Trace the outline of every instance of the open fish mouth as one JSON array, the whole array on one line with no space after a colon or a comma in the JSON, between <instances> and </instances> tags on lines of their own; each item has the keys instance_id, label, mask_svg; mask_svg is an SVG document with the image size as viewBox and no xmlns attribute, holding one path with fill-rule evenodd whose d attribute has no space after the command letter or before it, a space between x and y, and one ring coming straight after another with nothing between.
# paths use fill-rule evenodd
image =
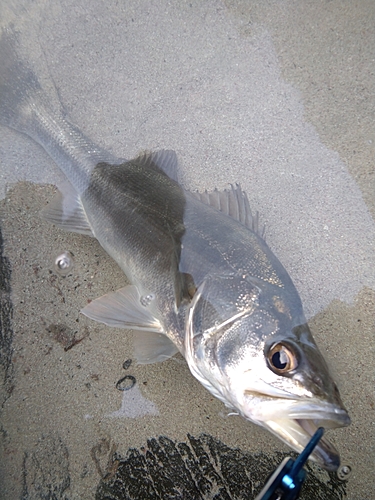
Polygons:
<instances>
[{"instance_id":1,"label":"open fish mouth","mask_svg":"<svg viewBox=\"0 0 375 500\"><path fill-rule=\"evenodd\" d=\"M327 414L326 418L282 418L275 420L266 420L259 423L265 427L283 441L298 452L302 452L305 447L308 443L313 435L319 427L328 428L333 428L346 426L350 424L350 419L347 413L344 409L335 408L334 415L334 419ZM319 442L309 458L316 462L327 471L336 471L340 465L340 456L333 444L323 437Z\"/></svg>"}]
</instances>

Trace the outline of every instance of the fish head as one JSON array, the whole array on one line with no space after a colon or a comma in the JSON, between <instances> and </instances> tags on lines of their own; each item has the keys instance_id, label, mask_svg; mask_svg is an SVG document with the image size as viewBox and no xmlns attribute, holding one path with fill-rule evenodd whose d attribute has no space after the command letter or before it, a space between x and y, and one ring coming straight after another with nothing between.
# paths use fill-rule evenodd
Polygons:
<instances>
[{"instance_id":1,"label":"fish head","mask_svg":"<svg viewBox=\"0 0 375 500\"><path fill-rule=\"evenodd\" d=\"M303 450L318 427L333 428L349 425L350 419L340 397L338 389L304 319L299 297L295 297L266 283L244 277L228 276L209 276L198 289L191 303L186 322L185 355L191 372L213 394L248 420L266 428L299 453ZM337 470L341 461L337 449L325 438L321 438L310 458L329 471Z\"/></svg>"}]
</instances>

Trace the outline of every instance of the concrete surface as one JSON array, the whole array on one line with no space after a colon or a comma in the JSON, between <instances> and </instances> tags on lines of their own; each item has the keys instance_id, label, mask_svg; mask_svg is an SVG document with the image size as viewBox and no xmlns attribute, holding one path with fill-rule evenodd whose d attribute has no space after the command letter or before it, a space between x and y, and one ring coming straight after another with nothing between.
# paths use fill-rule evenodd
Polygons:
<instances>
[{"instance_id":1,"label":"concrete surface","mask_svg":"<svg viewBox=\"0 0 375 500\"><path fill-rule=\"evenodd\" d=\"M167 148L178 152L182 182L192 188L222 188L229 182L240 182L266 226L266 240L290 273L300 293L312 330L334 374L353 422L350 428L329 432L351 473L343 483L313 467L314 482L303 498L346 498L354 500L374 499L374 357L375 277L374 62L373 48L375 7L372 1L288 1L130 2L62 0L51 3L40 0L30 3L2 1L0 15L2 25L13 23L20 34L23 49L54 103L58 104L51 77L68 117L94 141L120 157L130 158L140 151ZM131 335L92 322L78 313L88 300L124 286L126 278L94 240L62 232L41 220L38 215L62 177L45 153L30 140L2 126L0 140L1 227L3 236L1 342L2 383L0 499L179 498L170 486L181 470L175 457L185 457L186 474L203 487L192 494L187 479L180 488L180 498L253 498L267 472L288 449L269 433L237 417L227 417L225 409L190 374L181 357L158 365L122 367L132 356ZM74 271L63 279L52 270L55 257L67 249L74 255ZM116 382L129 374L138 382L128 391L116 390ZM149 485L145 490L128 493L135 468L142 473L136 483ZM255 458L256 466L235 471ZM224 464L231 464L234 473L225 472ZM159 461L158 473L149 465Z\"/></svg>"}]
</instances>

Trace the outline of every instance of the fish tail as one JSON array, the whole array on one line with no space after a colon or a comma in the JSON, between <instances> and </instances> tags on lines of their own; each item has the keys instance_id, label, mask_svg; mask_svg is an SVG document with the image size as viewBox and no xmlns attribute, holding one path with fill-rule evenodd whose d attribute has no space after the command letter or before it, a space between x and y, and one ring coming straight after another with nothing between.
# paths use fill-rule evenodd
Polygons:
<instances>
[{"instance_id":1,"label":"fish tail","mask_svg":"<svg viewBox=\"0 0 375 500\"><path fill-rule=\"evenodd\" d=\"M95 145L75 126L65 119L60 100L58 106L52 107L43 88L34 72L22 57L17 33L11 26L2 30L0 41L0 123L28 135L43 147L61 169L77 192L81 194L87 188L92 170L99 162L104 161L111 163L116 162L114 157Z\"/></svg>"},{"instance_id":2,"label":"fish tail","mask_svg":"<svg viewBox=\"0 0 375 500\"><path fill-rule=\"evenodd\" d=\"M31 127L32 115L32 109L36 104L37 96L41 89L40 83L34 73L22 60L17 52L18 40L17 33L11 28L6 28L2 30L0 42L0 123L21 132L28 133Z\"/></svg>"}]
</instances>

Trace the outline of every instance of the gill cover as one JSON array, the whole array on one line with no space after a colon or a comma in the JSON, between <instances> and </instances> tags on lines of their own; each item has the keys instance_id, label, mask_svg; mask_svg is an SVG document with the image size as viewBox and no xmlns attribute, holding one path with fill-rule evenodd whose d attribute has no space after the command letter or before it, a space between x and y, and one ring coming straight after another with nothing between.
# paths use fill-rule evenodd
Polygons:
<instances>
[{"instance_id":1,"label":"gill cover","mask_svg":"<svg viewBox=\"0 0 375 500\"><path fill-rule=\"evenodd\" d=\"M260 288L250 282L244 277L228 274L226 275L208 275L197 289L189 308L186 321L185 336L185 356L191 373L213 394L229 406L230 396L226 393L228 388L222 361L218 359L218 347L220 340L228 329L237 321L253 313L258 308L259 302Z\"/></svg>"}]
</instances>

